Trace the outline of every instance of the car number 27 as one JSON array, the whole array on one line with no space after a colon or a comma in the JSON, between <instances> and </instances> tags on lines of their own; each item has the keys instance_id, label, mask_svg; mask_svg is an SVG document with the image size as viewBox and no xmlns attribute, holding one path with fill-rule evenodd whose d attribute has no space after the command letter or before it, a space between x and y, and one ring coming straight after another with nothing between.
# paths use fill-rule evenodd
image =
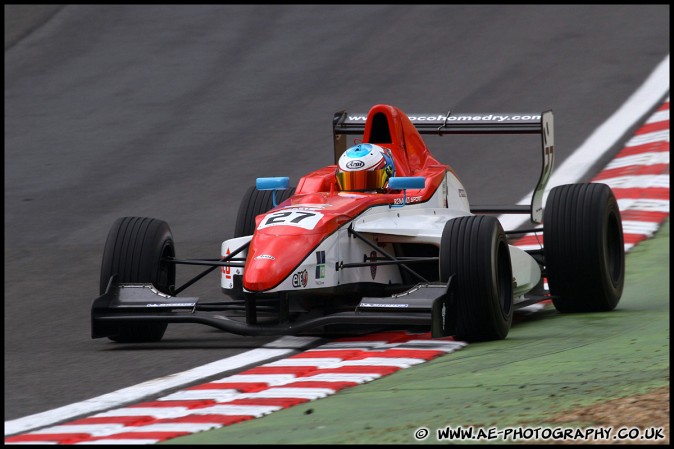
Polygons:
<instances>
[{"instance_id":1,"label":"car number 27","mask_svg":"<svg viewBox=\"0 0 674 449\"><path fill-rule=\"evenodd\" d=\"M323 214L317 212L301 210L287 210L285 211L279 211L268 214L263 219L257 229L261 229L272 226L277 226L281 225L301 227L310 230L315 228L317 224L323 216Z\"/></svg>"}]
</instances>

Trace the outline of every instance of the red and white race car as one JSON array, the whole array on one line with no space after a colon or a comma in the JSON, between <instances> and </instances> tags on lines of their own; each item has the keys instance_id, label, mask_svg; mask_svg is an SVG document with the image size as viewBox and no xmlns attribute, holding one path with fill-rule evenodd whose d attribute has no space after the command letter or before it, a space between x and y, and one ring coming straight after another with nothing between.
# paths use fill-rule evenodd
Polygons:
<instances>
[{"instance_id":1,"label":"red and white race car","mask_svg":"<svg viewBox=\"0 0 674 449\"><path fill-rule=\"evenodd\" d=\"M169 323L202 323L232 333L246 335L298 334L329 329L378 325L427 326L435 337L453 335L464 342L503 339L509 334L514 310L550 298L560 312L608 311L615 308L622 294L624 279L624 245L620 212L611 189L606 184L584 183L553 187L543 208L543 195L554 165L553 112L526 114L406 114L394 106L378 104L366 114L336 113L333 119L335 163L307 174L291 189L288 177L259 178L242 198L233 238L223 241L219 260L177 258L170 226L162 220L140 217L122 217L113 224L104 247L99 294L92 307L92 338L106 337L119 342L160 341ZM452 168L436 159L422 139L422 134L501 134L521 133L541 136L542 169L529 205L471 206L466 191ZM221 270L221 288L229 300L206 302L197 298L177 296L192 284L217 268ZM527 214L535 228L504 230L498 219L499 214ZM182 286L175 286L177 265L204 265L209 268ZM524 251L511 243L516 237L533 231L542 235L541 249ZM347 149L347 135L363 136L360 144Z\"/></svg>"}]
</instances>

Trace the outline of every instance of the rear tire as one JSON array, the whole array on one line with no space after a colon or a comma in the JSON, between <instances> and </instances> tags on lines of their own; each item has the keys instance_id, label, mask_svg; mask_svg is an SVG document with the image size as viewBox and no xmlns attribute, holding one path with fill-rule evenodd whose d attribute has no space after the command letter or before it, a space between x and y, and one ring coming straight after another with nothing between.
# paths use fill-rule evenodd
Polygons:
<instances>
[{"instance_id":1,"label":"rear tire","mask_svg":"<svg viewBox=\"0 0 674 449\"><path fill-rule=\"evenodd\" d=\"M162 262L162 258L176 256L171 229L166 222L157 219L137 217L124 217L116 220L110 230L104 247L100 281L100 294L105 293L110 277L116 274L115 283L138 283L151 284L162 293L170 294L175 286L175 265ZM114 341L127 343L134 342L152 342L161 340L167 327L167 323L149 322L129 322L117 325L117 334L108 337Z\"/></svg>"},{"instance_id":2,"label":"rear tire","mask_svg":"<svg viewBox=\"0 0 674 449\"><path fill-rule=\"evenodd\" d=\"M513 315L513 282L511 260L506 236L498 219L492 216L466 216L450 220L446 223L442 234L439 267L441 281L445 282L454 274L450 288L451 299L447 319L452 322L445 324L454 331L456 339L470 342L505 339L510 329Z\"/></svg>"},{"instance_id":3,"label":"rear tire","mask_svg":"<svg viewBox=\"0 0 674 449\"><path fill-rule=\"evenodd\" d=\"M544 248L546 271L550 293L554 296L553 303L558 311L567 313L611 311L617 306L623 291L625 263L624 241L621 217L615 196L609 186L599 183L581 183L557 186L551 190L547 200L544 215Z\"/></svg>"}]
</instances>

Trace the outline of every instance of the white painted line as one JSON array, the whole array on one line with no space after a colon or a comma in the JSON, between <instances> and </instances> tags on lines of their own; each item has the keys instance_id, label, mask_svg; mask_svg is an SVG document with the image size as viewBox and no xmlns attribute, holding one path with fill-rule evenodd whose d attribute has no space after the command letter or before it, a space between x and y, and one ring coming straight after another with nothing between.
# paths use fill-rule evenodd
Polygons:
<instances>
[{"instance_id":1,"label":"white painted line","mask_svg":"<svg viewBox=\"0 0 674 449\"><path fill-rule=\"evenodd\" d=\"M223 378L217 381L221 383L225 382L230 383L265 383L269 386L277 385L291 381L296 377L294 374L239 374Z\"/></svg>"},{"instance_id":2,"label":"white painted line","mask_svg":"<svg viewBox=\"0 0 674 449\"><path fill-rule=\"evenodd\" d=\"M31 433L36 435L43 434L73 434L84 433L89 434L92 436L107 436L118 432L127 428L124 424L83 424L81 425L66 425L56 426L38 430Z\"/></svg>"},{"instance_id":3,"label":"white painted line","mask_svg":"<svg viewBox=\"0 0 674 449\"><path fill-rule=\"evenodd\" d=\"M310 345L321 339L312 337L284 336L283 336L275 340L264 345L265 348L272 348L289 349L294 350L303 348Z\"/></svg>"},{"instance_id":4,"label":"white painted line","mask_svg":"<svg viewBox=\"0 0 674 449\"><path fill-rule=\"evenodd\" d=\"M341 349L364 350L381 347L386 345L389 343L386 341L338 341L334 342L329 342L321 346L318 350L323 349L328 350Z\"/></svg>"},{"instance_id":5,"label":"white painted line","mask_svg":"<svg viewBox=\"0 0 674 449\"><path fill-rule=\"evenodd\" d=\"M155 423L142 426L130 426L123 429L123 432L115 432L115 434L119 433L134 432L149 432L147 433L156 432L188 432L193 433L208 430L222 426L221 424L213 423Z\"/></svg>"},{"instance_id":6,"label":"white painted line","mask_svg":"<svg viewBox=\"0 0 674 449\"><path fill-rule=\"evenodd\" d=\"M424 359L412 358L403 358L371 357L353 360L347 360L333 366L336 368L348 366L393 366L403 368L407 368L414 365L426 362Z\"/></svg>"},{"instance_id":7,"label":"white painted line","mask_svg":"<svg viewBox=\"0 0 674 449\"><path fill-rule=\"evenodd\" d=\"M622 157L617 157L606 166L603 170L607 170L629 166L643 166L659 164L669 164L670 160L670 156L668 151L662 152L652 152L644 153Z\"/></svg>"},{"instance_id":8,"label":"white painted line","mask_svg":"<svg viewBox=\"0 0 674 449\"><path fill-rule=\"evenodd\" d=\"M209 407L205 407L192 410L190 414L199 415L210 415L212 414L234 416L250 416L259 417L284 408L280 406L243 405L231 405L224 404L220 405L216 405Z\"/></svg>"},{"instance_id":9,"label":"white painted line","mask_svg":"<svg viewBox=\"0 0 674 449\"><path fill-rule=\"evenodd\" d=\"M656 223L639 221L633 221L626 220L622 221L623 229L623 234L642 234L648 236L653 235L658 229L660 227L660 223Z\"/></svg>"},{"instance_id":10,"label":"white painted line","mask_svg":"<svg viewBox=\"0 0 674 449\"><path fill-rule=\"evenodd\" d=\"M133 407L117 408L94 415L97 418L131 417L138 416L150 416L156 419L176 418L186 415L189 411L188 407L179 406L177 407Z\"/></svg>"},{"instance_id":11,"label":"white painted line","mask_svg":"<svg viewBox=\"0 0 674 449\"><path fill-rule=\"evenodd\" d=\"M246 366L289 354L314 342L319 338L299 337L282 337L259 348L179 373L152 380L130 387L83 401L25 417L5 422L5 436L27 431L84 415L121 406L133 402L137 402L147 397L159 394L167 390L183 386L196 381L222 373L242 368ZM154 409L154 413L158 413L159 409Z\"/></svg>"},{"instance_id":12,"label":"white painted line","mask_svg":"<svg viewBox=\"0 0 674 449\"><path fill-rule=\"evenodd\" d=\"M668 121L670 118L669 109L665 109L667 110L656 111L646 122L646 124L650 124L659 122Z\"/></svg>"},{"instance_id":13,"label":"white painted line","mask_svg":"<svg viewBox=\"0 0 674 449\"><path fill-rule=\"evenodd\" d=\"M626 176L603 179L599 182L609 185L613 189L621 188L624 189L636 189L641 190L649 188L669 188L669 175L635 175L633 176ZM645 196L648 192L640 192Z\"/></svg>"},{"instance_id":14,"label":"white painted line","mask_svg":"<svg viewBox=\"0 0 674 449\"><path fill-rule=\"evenodd\" d=\"M359 384L369 382L377 379L383 375L376 373L324 373L304 377L296 378L291 382L354 382Z\"/></svg>"},{"instance_id":15,"label":"white painted line","mask_svg":"<svg viewBox=\"0 0 674 449\"><path fill-rule=\"evenodd\" d=\"M320 368L329 368L342 361L342 358L333 358L329 357L321 358L307 358L303 357L301 358L288 358L284 359L274 362L263 365L263 366L268 367L300 366L310 366Z\"/></svg>"},{"instance_id":16,"label":"white painted line","mask_svg":"<svg viewBox=\"0 0 674 449\"><path fill-rule=\"evenodd\" d=\"M670 204L669 200L643 199L617 199L618 206L621 211L632 210L637 210L647 212L663 212L670 213Z\"/></svg>"},{"instance_id":17,"label":"white painted line","mask_svg":"<svg viewBox=\"0 0 674 449\"><path fill-rule=\"evenodd\" d=\"M177 400L182 401L206 399L211 399L217 402L223 402L237 396L240 392L233 389L198 389L196 390L182 390L172 394L159 398L158 401L170 401Z\"/></svg>"},{"instance_id":18,"label":"white painted line","mask_svg":"<svg viewBox=\"0 0 674 449\"><path fill-rule=\"evenodd\" d=\"M315 400L335 393L335 390L328 388L294 388L274 387L255 393L247 393L240 395L238 399L272 398L297 398Z\"/></svg>"},{"instance_id":19,"label":"white painted line","mask_svg":"<svg viewBox=\"0 0 674 449\"><path fill-rule=\"evenodd\" d=\"M650 143L659 142L669 142L669 129L645 134L636 135L626 142L625 147L633 147L643 145Z\"/></svg>"}]
</instances>

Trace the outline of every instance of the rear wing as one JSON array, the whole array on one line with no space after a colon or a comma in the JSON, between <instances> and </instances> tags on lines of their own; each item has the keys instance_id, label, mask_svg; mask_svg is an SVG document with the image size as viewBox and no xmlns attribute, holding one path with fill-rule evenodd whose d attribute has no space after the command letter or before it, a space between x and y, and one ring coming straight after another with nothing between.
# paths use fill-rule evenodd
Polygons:
<instances>
[{"instance_id":1,"label":"rear wing","mask_svg":"<svg viewBox=\"0 0 674 449\"><path fill-rule=\"evenodd\" d=\"M543 195L551 175L554 163L553 111L549 110L541 113L457 113L453 112L429 114L408 114L407 116L421 135L470 134L536 134L541 136L541 150L542 160L540 176L533 192L531 205L489 206L471 206L472 213L530 214L532 223L541 223L543 214ZM335 163L347 147L346 135L364 135L367 114L340 112L333 114L333 133L335 157Z\"/></svg>"}]
</instances>

